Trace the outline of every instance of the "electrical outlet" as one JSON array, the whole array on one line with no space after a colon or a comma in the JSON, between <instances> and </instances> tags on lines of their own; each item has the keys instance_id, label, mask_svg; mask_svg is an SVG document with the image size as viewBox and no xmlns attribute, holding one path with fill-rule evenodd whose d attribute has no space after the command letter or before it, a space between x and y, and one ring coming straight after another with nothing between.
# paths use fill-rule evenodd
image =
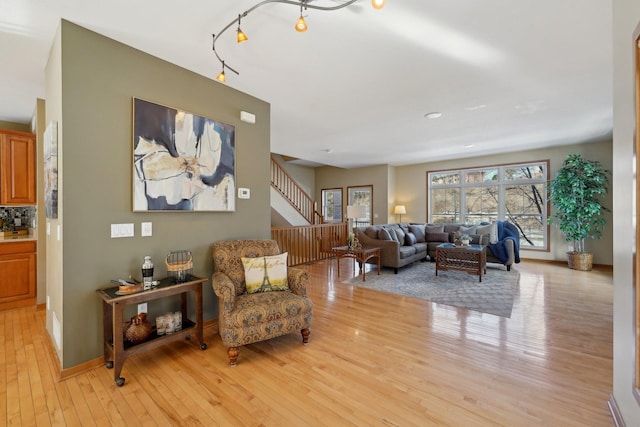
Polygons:
<instances>
[{"instance_id":1,"label":"electrical outlet","mask_svg":"<svg viewBox=\"0 0 640 427\"><path fill-rule=\"evenodd\" d=\"M138 314L143 313L147 313L147 303L140 303L142 304L138 304Z\"/></svg>"}]
</instances>

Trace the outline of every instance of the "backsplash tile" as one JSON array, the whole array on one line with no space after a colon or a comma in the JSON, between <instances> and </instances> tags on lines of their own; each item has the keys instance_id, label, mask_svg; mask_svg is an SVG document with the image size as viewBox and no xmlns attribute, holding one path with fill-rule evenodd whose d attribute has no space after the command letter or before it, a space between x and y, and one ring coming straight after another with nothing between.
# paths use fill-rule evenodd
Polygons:
<instances>
[{"instance_id":1,"label":"backsplash tile","mask_svg":"<svg viewBox=\"0 0 640 427\"><path fill-rule=\"evenodd\" d=\"M15 206L17 207L0 206L0 219L2 222L1 231L13 231L18 229L35 228L37 219L37 211L35 206ZM20 226L16 226L16 219L19 219Z\"/></svg>"}]
</instances>

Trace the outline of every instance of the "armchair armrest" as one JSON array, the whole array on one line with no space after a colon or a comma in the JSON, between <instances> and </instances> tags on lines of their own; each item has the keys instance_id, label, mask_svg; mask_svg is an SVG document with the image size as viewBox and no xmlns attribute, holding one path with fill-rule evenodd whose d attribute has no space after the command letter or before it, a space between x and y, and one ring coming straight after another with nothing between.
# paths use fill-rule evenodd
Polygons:
<instances>
[{"instance_id":1,"label":"armchair armrest","mask_svg":"<svg viewBox=\"0 0 640 427\"><path fill-rule=\"evenodd\" d=\"M215 272L212 277L212 286L215 293L220 300L221 306L228 312L232 311L234 307L236 294L234 285L230 278L226 274L219 272Z\"/></svg>"},{"instance_id":2,"label":"armchair armrest","mask_svg":"<svg viewBox=\"0 0 640 427\"><path fill-rule=\"evenodd\" d=\"M288 285L292 292L293 293L307 298L307 284L309 281L309 273L305 270L289 267L287 272L288 278Z\"/></svg>"}]
</instances>

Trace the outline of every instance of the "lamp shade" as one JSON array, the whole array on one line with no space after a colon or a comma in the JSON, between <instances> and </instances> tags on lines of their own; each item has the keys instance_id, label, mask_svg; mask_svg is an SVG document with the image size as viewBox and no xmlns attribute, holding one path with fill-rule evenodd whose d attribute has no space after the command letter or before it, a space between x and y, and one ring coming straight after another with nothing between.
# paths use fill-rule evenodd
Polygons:
<instances>
[{"instance_id":1,"label":"lamp shade","mask_svg":"<svg viewBox=\"0 0 640 427\"><path fill-rule=\"evenodd\" d=\"M402 215L407 213L404 205L397 205L396 207L395 205L395 209L394 213Z\"/></svg>"},{"instance_id":2,"label":"lamp shade","mask_svg":"<svg viewBox=\"0 0 640 427\"><path fill-rule=\"evenodd\" d=\"M300 16L300 17L296 23L295 28L296 31L299 32L306 32L308 28L303 16Z\"/></svg>"},{"instance_id":3,"label":"lamp shade","mask_svg":"<svg viewBox=\"0 0 640 427\"><path fill-rule=\"evenodd\" d=\"M366 207L361 205L348 205L347 208L347 218L350 219L364 218L366 215Z\"/></svg>"}]
</instances>

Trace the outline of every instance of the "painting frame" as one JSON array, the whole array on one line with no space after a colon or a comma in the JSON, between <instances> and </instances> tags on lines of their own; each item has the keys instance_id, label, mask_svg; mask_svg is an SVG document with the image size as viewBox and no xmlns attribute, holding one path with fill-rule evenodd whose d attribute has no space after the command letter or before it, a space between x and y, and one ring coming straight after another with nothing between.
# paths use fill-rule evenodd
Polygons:
<instances>
[{"instance_id":1,"label":"painting frame","mask_svg":"<svg viewBox=\"0 0 640 427\"><path fill-rule=\"evenodd\" d=\"M133 153L132 172L132 208L133 212L173 211L234 212L236 183L235 170L235 126L180 109L159 104L134 97L133 104L132 149Z\"/></svg>"}]
</instances>

